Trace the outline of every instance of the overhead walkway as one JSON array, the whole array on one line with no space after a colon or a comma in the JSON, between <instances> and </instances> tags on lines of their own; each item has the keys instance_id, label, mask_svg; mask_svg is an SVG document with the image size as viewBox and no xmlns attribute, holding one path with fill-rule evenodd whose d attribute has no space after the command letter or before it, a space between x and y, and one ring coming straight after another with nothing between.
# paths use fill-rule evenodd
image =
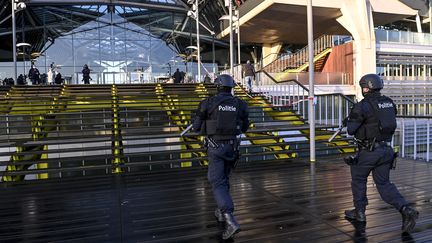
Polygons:
<instances>
[{"instance_id":1,"label":"overhead walkway","mask_svg":"<svg viewBox=\"0 0 432 243\"><path fill-rule=\"evenodd\" d=\"M215 221L213 213L216 206L206 176L206 170L197 168L95 176L78 179L57 179L28 182L3 183L0 198L0 242L209 242L222 242L220 235L223 229ZM366 214L368 221L366 225L353 224L343 218L343 211L352 207L349 168L340 157L319 157L315 166L299 159L287 162L244 164L234 171L231 181L231 190L236 208L235 213L243 231L236 235L235 242L432 242L432 209L430 200L432 177L432 168L425 162L406 160L399 160L397 169L392 172L391 178L406 198L421 214L412 235L401 235L401 216L396 210L382 201L372 181L368 183L369 205Z\"/></svg>"},{"instance_id":2,"label":"overhead walkway","mask_svg":"<svg viewBox=\"0 0 432 243\"><path fill-rule=\"evenodd\" d=\"M192 134L180 138L180 132L188 126L195 115L195 111L201 99L216 93L215 86L204 84L148 84L144 85L69 85L61 86L13 87L1 99L0 118L0 165L3 181L17 181L25 179L37 179L58 178L165 169L206 165L207 161L205 150L201 145L202 137ZM308 125L289 107L275 107L263 95L248 96L242 87L236 87L236 94L249 104L250 109L251 129L243 136L241 145L242 157L240 163L250 163L258 161L271 161L307 156L309 152ZM353 151L353 145L348 143L348 138L340 136L332 143L327 142L335 127L331 125L317 125L317 155L334 154Z\"/></svg>"}]
</instances>

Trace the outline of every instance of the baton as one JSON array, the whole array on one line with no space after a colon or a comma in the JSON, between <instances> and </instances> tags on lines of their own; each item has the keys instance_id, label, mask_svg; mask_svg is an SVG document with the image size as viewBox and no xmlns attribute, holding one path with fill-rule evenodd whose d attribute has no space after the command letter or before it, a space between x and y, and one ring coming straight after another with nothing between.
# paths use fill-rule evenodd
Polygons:
<instances>
[{"instance_id":1,"label":"baton","mask_svg":"<svg viewBox=\"0 0 432 243\"><path fill-rule=\"evenodd\" d=\"M341 132L344 127L342 126L340 126L336 131L328 140L328 142L330 142Z\"/></svg>"},{"instance_id":2,"label":"baton","mask_svg":"<svg viewBox=\"0 0 432 243\"><path fill-rule=\"evenodd\" d=\"M184 136L188 131L189 133L189 130L191 130L193 126L193 124L190 124L187 128L180 133L180 136Z\"/></svg>"}]
</instances>

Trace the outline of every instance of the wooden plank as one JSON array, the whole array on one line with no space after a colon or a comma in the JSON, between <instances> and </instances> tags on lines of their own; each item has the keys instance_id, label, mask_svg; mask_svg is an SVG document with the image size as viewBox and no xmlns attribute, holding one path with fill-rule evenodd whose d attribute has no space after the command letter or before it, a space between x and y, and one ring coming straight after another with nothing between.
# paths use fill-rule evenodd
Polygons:
<instances>
[{"instance_id":1,"label":"wooden plank","mask_svg":"<svg viewBox=\"0 0 432 243\"><path fill-rule=\"evenodd\" d=\"M210 187L206 178L206 170L202 168L190 168L152 172L130 173L119 175L93 176L82 178L12 183L2 183L0 197L0 242L92 241L97 242L220 242L221 225L216 224L213 214L215 204ZM362 228L344 219L343 211L352 207L349 167L344 164L340 156L322 158L313 166L303 160L297 160L289 163L279 162L244 165L236 170L232 177L231 189L236 208L235 213L242 227L242 231L236 236L236 242L348 242L369 240L369 242L395 242L407 240L422 242L432 241L432 211L430 194L432 194L432 168L425 162L400 159L397 170L392 171L392 179L409 202L421 212L417 226L411 236L400 236L401 216L396 210L382 201L371 179L368 182L369 205L366 213L368 222L364 228L364 236L359 235Z\"/></svg>"}]
</instances>

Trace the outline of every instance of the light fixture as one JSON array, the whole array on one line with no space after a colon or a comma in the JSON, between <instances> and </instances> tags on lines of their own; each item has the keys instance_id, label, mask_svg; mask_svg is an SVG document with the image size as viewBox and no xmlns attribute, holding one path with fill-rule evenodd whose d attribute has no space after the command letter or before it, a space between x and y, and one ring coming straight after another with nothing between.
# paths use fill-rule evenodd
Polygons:
<instances>
[{"instance_id":1,"label":"light fixture","mask_svg":"<svg viewBox=\"0 0 432 243\"><path fill-rule=\"evenodd\" d=\"M194 46L190 45L192 46L188 46L184 49L191 49L198 50L198 47L196 46Z\"/></svg>"},{"instance_id":2,"label":"light fixture","mask_svg":"<svg viewBox=\"0 0 432 243\"><path fill-rule=\"evenodd\" d=\"M17 12L25 9L26 8L26 4L23 2L18 2L17 4L16 2L15 9Z\"/></svg>"},{"instance_id":3,"label":"light fixture","mask_svg":"<svg viewBox=\"0 0 432 243\"><path fill-rule=\"evenodd\" d=\"M15 45L17 46L15 47L23 47L21 46L26 47L30 47L32 46L28 43L19 43Z\"/></svg>"}]
</instances>

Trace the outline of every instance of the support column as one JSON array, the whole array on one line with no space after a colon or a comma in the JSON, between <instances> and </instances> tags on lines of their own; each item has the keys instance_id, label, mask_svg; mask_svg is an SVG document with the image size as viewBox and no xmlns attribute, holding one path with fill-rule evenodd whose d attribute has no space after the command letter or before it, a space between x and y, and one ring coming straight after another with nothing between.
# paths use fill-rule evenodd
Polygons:
<instances>
[{"instance_id":1,"label":"support column","mask_svg":"<svg viewBox=\"0 0 432 243\"><path fill-rule=\"evenodd\" d=\"M429 1L429 12L428 10L429 18L429 24L430 30L429 28L429 33L432 33L432 1Z\"/></svg>"},{"instance_id":2,"label":"support column","mask_svg":"<svg viewBox=\"0 0 432 243\"><path fill-rule=\"evenodd\" d=\"M276 60L280 51L282 47L282 43L273 43L271 44L263 44L262 51L262 63L263 67L269 64L275 60Z\"/></svg>"},{"instance_id":3,"label":"support column","mask_svg":"<svg viewBox=\"0 0 432 243\"><path fill-rule=\"evenodd\" d=\"M354 39L353 46L353 51L354 81L357 100L362 98L361 90L358 84L359 81L362 76L369 73L376 73L376 45L373 20L371 4L370 4L369 0L364 1L350 0L343 1L341 10L342 14L337 20L342 26L350 32Z\"/></svg>"},{"instance_id":4,"label":"support column","mask_svg":"<svg viewBox=\"0 0 432 243\"><path fill-rule=\"evenodd\" d=\"M416 23L417 31L418 33L422 33L421 19L419 13L417 13L416 18Z\"/></svg>"}]
</instances>

